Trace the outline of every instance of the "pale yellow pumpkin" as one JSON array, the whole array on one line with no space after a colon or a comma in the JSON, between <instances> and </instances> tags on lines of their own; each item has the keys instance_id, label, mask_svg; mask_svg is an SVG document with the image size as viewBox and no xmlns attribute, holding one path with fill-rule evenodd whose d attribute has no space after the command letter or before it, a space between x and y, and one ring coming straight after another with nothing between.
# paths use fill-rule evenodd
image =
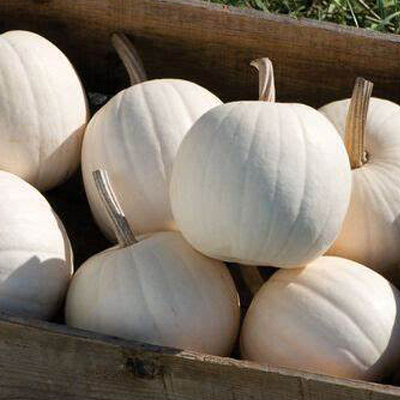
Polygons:
<instances>
[{"instance_id":1,"label":"pale yellow pumpkin","mask_svg":"<svg viewBox=\"0 0 400 400\"><path fill-rule=\"evenodd\" d=\"M80 155L83 133L89 116L85 93L76 71L63 53L54 45L44 38L34 33L25 31L11 31L0 35L0 169L14 173L42 191L50 189L65 181L77 168L80 162Z\"/></svg>"},{"instance_id":2,"label":"pale yellow pumpkin","mask_svg":"<svg viewBox=\"0 0 400 400\"><path fill-rule=\"evenodd\" d=\"M140 67L136 65L139 61L136 54L126 44L126 38L117 36L114 41L131 74L132 86L122 91L112 98L91 120L86 130L82 153L82 169L86 193L95 219L103 233L110 239L115 240L112 224L103 207L92 178L92 171L99 168L107 169L132 230L138 235L153 232L176 229L171 211L168 191L173 162L182 140L195 121L208 110L222 103L217 97L197 84L180 79L158 79L142 82L146 78Z\"/></svg>"},{"instance_id":3,"label":"pale yellow pumpkin","mask_svg":"<svg viewBox=\"0 0 400 400\"><path fill-rule=\"evenodd\" d=\"M218 106L204 114L193 126L183 140L174 163L170 188L172 210L176 222L183 235L194 248L210 257L244 264L283 267L287 268L311 261L325 252L338 235L347 210L350 194L350 168L345 148L334 127L329 120L310 107L300 104L286 104L261 101L241 101ZM270 92L274 82L267 78L265 64L260 80L261 98L273 100Z\"/></svg>"},{"instance_id":4,"label":"pale yellow pumpkin","mask_svg":"<svg viewBox=\"0 0 400 400\"><path fill-rule=\"evenodd\" d=\"M99 174L97 180L101 198L105 199L104 194L111 199L106 201L108 211L121 246L109 249L91 258L82 265L74 277L69 289L66 305L66 321L68 325L124 338L155 344L193 350L216 355L229 355L238 333L240 309L239 298L233 281L224 263L206 257L192 249L179 233L175 232L156 233L137 243L115 198L108 190L101 190L103 175Z\"/></svg>"},{"instance_id":5,"label":"pale yellow pumpkin","mask_svg":"<svg viewBox=\"0 0 400 400\"><path fill-rule=\"evenodd\" d=\"M73 271L73 254L67 234L62 223L44 197L33 187L18 177L5 171L0 171L0 311L33 318L46 319L51 319L62 303Z\"/></svg>"},{"instance_id":6,"label":"pale yellow pumpkin","mask_svg":"<svg viewBox=\"0 0 400 400\"><path fill-rule=\"evenodd\" d=\"M241 334L241 352L243 358L272 366L293 368L306 371L354 379L378 380L394 372L398 367L400 360L400 292L379 274L358 263L338 257L321 257L302 268L278 271L263 285L253 300L244 321Z\"/></svg>"},{"instance_id":7,"label":"pale yellow pumpkin","mask_svg":"<svg viewBox=\"0 0 400 400\"><path fill-rule=\"evenodd\" d=\"M352 162L352 190L350 206L340 234L328 253L352 259L386 275L393 275L391 270L400 264L400 132L400 106L389 101L376 98L369 99L373 85L360 79L356 84L352 100L348 99L331 103L319 109L336 126L337 130L347 145L350 158Z\"/></svg>"}]
</instances>

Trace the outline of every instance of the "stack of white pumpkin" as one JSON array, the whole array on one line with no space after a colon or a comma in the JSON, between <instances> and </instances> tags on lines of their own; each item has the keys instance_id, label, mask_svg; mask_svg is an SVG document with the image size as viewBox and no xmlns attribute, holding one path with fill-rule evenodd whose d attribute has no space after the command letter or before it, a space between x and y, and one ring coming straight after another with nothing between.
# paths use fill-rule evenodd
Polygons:
<instances>
[{"instance_id":1,"label":"stack of white pumpkin","mask_svg":"<svg viewBox=\"0 0 400 400\"><path fill-rule=\"evenodd\" d=\"M71 247L63 225L47 201L37 189L44 191L59 185L79 167L81 144L86 123L89 118L85 93L73 66L58 48L39 35L24 31L10 31L0 36L0 194L0 311L44 319L52 318L62 303L73 271L73 259Z\"/></svg>"},{"instance_id":2,"label":"stack of white pumpkin","mask_svg":"<svg viewBox=\"0 0 400 400\"><path fill-rule=\"evenodd\" d=\"M241 332L241 353L243 358L269 364L351 378L378 380L394 371L400 363L400 293L385 278L365 266L343 258L322 255L326 252L366 263L369 267L379 270L399 262L396 242L400 237L396 232L400 207L400 186L396 185L400 170L400 150L397 130L400 126L400 107L384 100L372 99L368 121L365 125L373 84L362 79L356 81L352 99L327 105L319 112L303 105L274 103L274 89L271 64L266 58L253 63L260 71L260 101L231 103L216 107L198 120L183 140L174 163L170 192L173 215L184 237L198 250L216 259L239 262L244 265L270 265L283 268L264 284L256 295L246 315ZM337 129L344 138L353 170L351 173L345 147ZM367 240L375 232L379 246ZM368 138L366 158L364 147L364 137Z\"/></svg>"},{"instance_id":3,"label":"stack of white pumpkin","mask_svg":"<svg viewBox=\"0 0 400 400\"><path fill-rule=\"evenodd\" d=\"M239 329L240 308L239 297L232 278L223 262L209 258L194 250L175 229L170 207L168 190L172 164L184 135L202 114L221 103L219 99L203 88L193 83L175 79L146 80L146 75L136 53L125 36L116 34L113 38L113 43L127 67L133 85L116 95L92 118L85 132L82 155L82 169L86 192L94 217L103 233L112 240L117 238L119 246L92 257L79 269L71 284L66 301L66 321L69 325L129 339L155 344L188 349L216 355L229 355L237 337Z\"/></svg>"},{"instance_id":4,"label":"stack of white pumpkin","mask_svg":"<svg viewBox=\"0 0 400 400\"><path fill-rule=\"evenodd\" d=\"M206 89L184 80L164 79L147 81L141 61L125 36L116 34L112 39L129 72L132 86L114 97L96 113L86 128L82 152L82 168L86 192L94 217L104 234L119 245L90 258L81 266L72 281L66 300L66 321L69 325L130 339L221 355L229 355L239 332L240 305L237 292L224 261L242 263L244 273L257 278L255 265L281 267L257 292L245 318L241 334L242 357L264 363L352 378L377 380L393 371L400 361L399 291L376 271L390 275L400 261L399 232L400 192L400 107L385 100L371 98L372 84L359 78L351 99L333 103L318 111L301 104L276 104L272 65L266 58L254 62L260 73L260 101L246 101L224 104ZM64 55L45 39L29 32L10 32L0 36L0 70L2 74L0 129L0 188L0 310L47 319L52 317L63 299L72 271L72 252L63 226L43 196L22 178L44 191L64 181L77 167L84 128L88 117L85 95L77 75Z\"/></svg>"}]
</instances>

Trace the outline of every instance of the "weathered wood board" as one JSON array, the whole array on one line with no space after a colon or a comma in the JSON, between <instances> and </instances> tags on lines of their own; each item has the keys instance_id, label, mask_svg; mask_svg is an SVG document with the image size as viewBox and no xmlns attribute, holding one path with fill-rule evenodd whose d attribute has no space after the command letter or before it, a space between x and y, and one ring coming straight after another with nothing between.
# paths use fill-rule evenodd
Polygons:
<instances>
[{"instance_id":1,"label":"weathered wood board","mask_svg":"<svg viewBox=\"0 0 400 400\"><path fill-rule=\"evenodd\" d=\"M140 400L367 400L391 400L400 398L400 388L347 380L343 380L288 370L265 367L252 363L135 343L71 329L58 325L35 321L26 321L2 315L0 321L0 399L59 400L121 400L125 399Z\"/></svg>"},{"instance_id":2,"label":"weathered wood board","mask_svg":"<svg viewBox=\"0 0 400 400\"><path fill-rule=\"evenodd\" d=\"M189 79L199 83L213 91L224 100L252 99L257 97L257 78L248 65L253 58L268 55L275 63L278 100L299 101L315 106L350 95L355 76L361 75L375 82L375 94L395 100L400 98L400 36L387 35L306 20L300 20L253 11L221 7L212 3L188 0L1 0L0 5L0 29L31 29L44 34L62 48L76 65L89 89L111 93L126 85L127 80L122 66L111 48L109 36L113 31L121 30L131 35L143 58L150 77L173 77Z\"/></svg>"}]
</instances>

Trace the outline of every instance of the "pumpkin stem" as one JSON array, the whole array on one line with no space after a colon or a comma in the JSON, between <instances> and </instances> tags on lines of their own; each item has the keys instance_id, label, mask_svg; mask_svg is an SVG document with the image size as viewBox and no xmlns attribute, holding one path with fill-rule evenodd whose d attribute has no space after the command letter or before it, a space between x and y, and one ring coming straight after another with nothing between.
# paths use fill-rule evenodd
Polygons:
<instances>
[{"instance_id":1,"label":"pumpkin stem","mask_svg":"<svg viewBox=\"0 0 400 400\"><path fill-rule=\"evenodd\" d=\"M118 54L124 65L128 73L130 80L132 86L147 80L146 73L141 59L137 51L131 42L125 34L119 32L111 34L111 41L114 48Z\"/></svg>"},{"instance_id":2,"label":"pumpkin stem","mask_svg":"<svg viewBox=\"0 0 400 400\"><path fill-rule=\"evenodd\" d=\"M346 120L345 135L344 141L349 157L352 170L360 167L367 162L367 155L365 149L365 128L367 119L369 103L372 93L373 87L373 83L358 76L355 83Z\"/></svg>"},{"instance_id":3,"label":"pumpkin stem","mask_svg":"<svg viewBox=\"0 0 400 400\"><path fill-rule=\"evenodd\" d=\"M93 172L93 176L98 193L105 208L113 224L115 233L119 244L121 248L127 247L137 242L129 225L122 209L117 199L110 183L107 171L103 170L97 170Z\"/></svg>"},{"instance_id":4,"label":"pumpkin stem","mask_svg":"<svg viewBox=\"0 0 400 400\"><path fill-rule=\"evenodd\" d=\"M265 282L259 271L257 266L251 265L240 265L241 274L245 284L253 296L254 296Z\"/></svg>"},{"instance_id":5,"label":"pumpkin stem","mask_svg":"<svg viewBox=\"0 0 400 400\"><path fill-rule=\"evenodd\" d=\"M274 74L272 61L268 58L264 57L252 61L250 64L253 67L259 72L259 101L275 102L276 93L274 79Z\"/></svg>"}]
</instances>

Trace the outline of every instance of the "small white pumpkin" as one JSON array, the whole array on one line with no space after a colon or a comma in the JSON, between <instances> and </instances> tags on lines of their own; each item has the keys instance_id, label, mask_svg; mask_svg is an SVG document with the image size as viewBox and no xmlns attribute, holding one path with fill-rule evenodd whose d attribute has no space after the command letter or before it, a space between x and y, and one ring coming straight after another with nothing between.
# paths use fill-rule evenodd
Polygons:
<instances>
[{"instance_id":1,"label":"small white pumpkin","mask_svg":"<svg viewBox=\"0 0 400 400\"><path fill-rule=\"evenodd\" d=\"M394 371L398 367L400 360L400 292L384 278L375 272L360 264L341 258L328 256L319 258L303 268L278 271L265 283L253 300L244 321L241 334L241 348L242 358L274 366L293 368L313 372L354 379L378 380Z\"/></svg>"},{"instance_id":2,"label":"small white pumpkin","mask_svg":"<svg viewBox=\"0 0 400 400\"><path fill-rule=\"evenodd\" d=\"M205 112L222 102L207 90L191 82L175 79L158 79L136 84L146 77L137 65L137 56L126 43L126 38L114 35L114 44L124 61L130 73L133 86L119 93L97 112L88 125L85 136L82 155L82 165L84 182L87 195L94 217L100 228L109 239L115 239L111 222L103 208L92 178L92 171L101 168L107 170L112 181L132 230L137 234L176 229L171 212L168 190L173 161L184 136L196 120Z\"/></svg>"},{"instance_id":3,"label":"small white pumpkin","mask_svg":"<svg viewBox=\"0 0 400 400\"><path fill-rule=\"evenodd\" d=\"M346 144L353 169L352 174L352 190L350 206L340 234L328 253L348 258L361 263L381 273L390 274L390 270L400 263L400 162L400 106L389 101L377 98L369 98L372 91L372 84L359 78L356 83L352 99L333 102L319 109L336 127Z\"/></svg>"},{"instance_id":4,"label":"small white pumpkin","mask_svg":"<svg viewBox=\"0 0 400 400\"><path fill-rule=\"evenodd\" d=\"M219 106L206 113L197 121L183 140L174 163L170 189L171 204L175 220L184 237L194 248L212 258L245 264L281 267L288 267L311 261L326 251L338 234L348 206L350 191L350 168L345 148L333 125L316 110L301 104L285 104L260 101L242 101Z\"/></svg>"},{"instance_id":5,"label":"small white pumpkin","mask_svg":"<svg viewBox=\"0 0 400 400\"><path fill-rule=\"evenodd\" d=\"M88 117L86 98L82 85L73 67L63 53L46 39L34 33L25 31L11 31L0 35L0 102L1 106L0 121L0 169L14 173L42 191L50 189L66 180L79 166L82 137Z\"/></svg>"},{"instance_id":6,"label":"small white pumpkin","mask_svg":"<svg viewBox=\"0 0 400 400\"><path fill-rule=\"evenodd\" d=\"M56 312L64 299L68 284L73 271L73 259L72 250L65 229L47 201L37 190L18 177L5 171L0 171L0 311L41 319L50 319Z\"/></svg>"},{"instance_id":7,"label":"small white pumpkin","mask_svg":"<svg viewBox=\"0 0 400 400\"><path fill-rule=\"evenodd\" d=\"M68 325L124 338L161 345L193 350L216 355L229 355L238 333L240 309L238 294L232 279L225 265L218 261L207 258L190 247L178 232L157 233L137 243L134 238L114 196L107 188L108 184L103 175L97 172L96 181L115 227L120 246L109 249L91 258L82 265L74 276L68 292L66 304L66 321Z\"/></svg>"}]
</instances>

